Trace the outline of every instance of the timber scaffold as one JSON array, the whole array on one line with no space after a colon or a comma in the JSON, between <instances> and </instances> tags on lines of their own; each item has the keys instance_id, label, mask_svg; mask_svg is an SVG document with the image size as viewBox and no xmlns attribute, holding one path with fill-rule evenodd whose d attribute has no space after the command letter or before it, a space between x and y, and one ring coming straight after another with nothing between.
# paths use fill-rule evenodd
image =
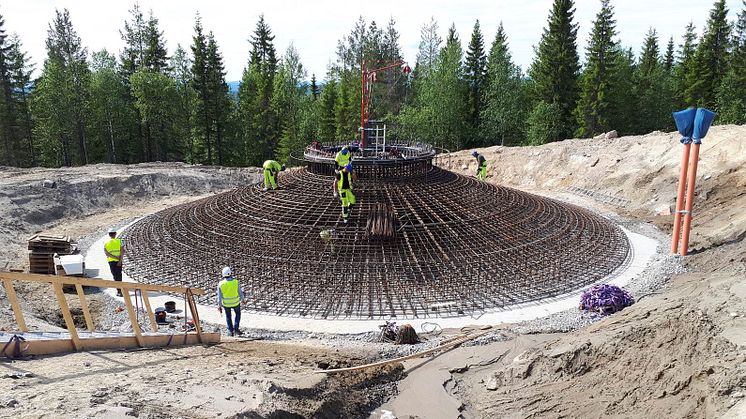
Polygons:
<instances>
[{"instance_id":1,"label":"timber scaffold","mask_svg":"<svg viewBox=\"0 0 746 419\"><path fill-rule=\"evenodd\" d=\"M215 288L222 266L231 266L248 293L250 310L267 314L328 319L376 319L394 317L439 317L471 315L564 294L611 276L629 260L630 245L624 232L609 220L579 207L453 173L432 164L434 151L407 156L405 151L377 163L376 153L353 157L359 179L353 184L357 201L348 224L342 223L340 202L332 196L333 150L326 152L315 150L306 153L307 167L292 169L279 175L279 191L262 192L259 183L160 211L133 224L123 233L126 249L126 273L140 282L199 287L207 291L199 301L216 304ZM372 234L370 226L386 227L388 234ZM370 221L378 214L391 217L383 223Z\"/></svg>"}]
</instances>

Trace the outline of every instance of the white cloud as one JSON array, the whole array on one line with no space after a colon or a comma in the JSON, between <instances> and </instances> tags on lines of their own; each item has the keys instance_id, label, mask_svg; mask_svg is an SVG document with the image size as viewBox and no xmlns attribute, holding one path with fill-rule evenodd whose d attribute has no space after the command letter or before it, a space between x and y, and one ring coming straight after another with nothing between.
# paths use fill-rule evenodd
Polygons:
<instances>
[{"instance_id":1,"label":"white cloud","mask_svg":"<svg viewBox=\"0 0 746 419\"><path fill-rule=\"evenodd\" d=\"M464 47L468 44L475 20L479 18L487 49L491 43L500 20L504 24L514 60L525 69L533 59L533 46L538 43L552 4L552 0L499 0L423 1L381 0L373 2L332 0L310 1L288 0L252 1L140 0L140 6L146 13L151 9L159 20L170 52L179 44L187 48L191 43L195 12L200 11L205 29L213 31L224 56L229 80L239 80L247 61L250 47L248 41L255 27L259 14L263 13L275 36L275 46L281 55L291 42L295 45L308 72L323 78L328 63L335 58L337 42L351 30L358 16L362 15L368 22L375 20L379 26L385 26L391 16L396 20L405 59L414 62L421 28L432 16L438 21L443 38L451 22L455 23ZM40 70L45 54L46 31L56 8L68 8L75 28L90 51L103 48L118 52L123 46L119 33L134 2L115 0L1 0L0 12L5 18L7 32L17 32ZM671 35L679 45L687 23L692 20L701 32L714 1L692 0L664 1L636 0L612 1L622 43L638 52L649 27L657 28L662 50ZM579 51L582 58L591 23L600 7L599 0L578 0L576 4L575 20L579 25ZM727 0L732 20L741 9L741 0Z\"/></svg>"}]
</instances>

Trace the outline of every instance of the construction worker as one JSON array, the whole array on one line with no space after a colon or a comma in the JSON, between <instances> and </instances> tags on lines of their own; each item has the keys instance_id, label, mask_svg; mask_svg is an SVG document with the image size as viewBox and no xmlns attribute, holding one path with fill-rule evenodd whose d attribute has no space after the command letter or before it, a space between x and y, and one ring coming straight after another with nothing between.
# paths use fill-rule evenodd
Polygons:
<instances>
[{"instance_id":1,"label":"construction worker","mask_svg":"<svg viewBox=\"0 0 746 419\"><path fill-rule=\"evenodd\" d=\"M266 191L270 189L275 190L277 189L277 174L281 171L286 170L286 166L282 165L278 162L274 160L268 160L263 163L264 175L264 186L263 191Z\"/></svg>"},{"instance_id":2,"label":"construction worker","mask_svg":"<svg viewBox=\"0 0 746 419\"><path fill-rule=\"evenodd\" d=\"M233 275L230 267L224 267L222 271L222 279L219 283L217 288L218 304L218 309L221 315L225 307L226 322L230 336L241 335L240 327L241 311L241 303L246 304L243 291L240 286L239 282ZM235 321L233 321L231 311L235 312Z\"/></svg>"},{"instance_id":3,"label":"construction worker","mask_svg":"<svg viewBox=\"0 0 746 419\"><path fill-rule=\"evenodd\" d=\"M337 170L342 170L346 166L352 162L352 157L350 152L348 146L344 146L335 156L335 161L337 166Z\"/></svg>"},{"instance_id":4,"label":"construction worker","mask_svg":"<svg viewBox=\"0 0 746 419\"><path fill-rule=\"evenodd\" d=\"M478 165L476 175L477 178L484 181L487 175L487 164L486 160L483 155L479 154L475 149L471 155L477 159Z\"/></svg>"},{"instance_id":5,"label":"construction worker","mask_svg":"<svg viewBox=\"0 0 746 419\"><path fill-rule=\"evenodd\" d=\"M122 282L122 271L123 267L122 262L124 254L124 248L121 239L116 237L117 233L116 229L110 228L108 232L110 238L104 245L104 250L112 276L115 281ZM117 296L123 296L121 289L117 289Z\"/></svg>"},{"instance_id":6,"label":"construction worker","mask_svg":"<svg viewBox=\"0 0 746 419\"><path fill-rule=\"evenodd\" d=\"M352 174L353 170L352 164L347 164L339 171L334 172L336 181L333 184L333 192L335 199L338 195L341 199L343 223L347 223L351 212L351 208L356 202L356 198L352 191L354 178Z\"/></svg>"}]
</instances>

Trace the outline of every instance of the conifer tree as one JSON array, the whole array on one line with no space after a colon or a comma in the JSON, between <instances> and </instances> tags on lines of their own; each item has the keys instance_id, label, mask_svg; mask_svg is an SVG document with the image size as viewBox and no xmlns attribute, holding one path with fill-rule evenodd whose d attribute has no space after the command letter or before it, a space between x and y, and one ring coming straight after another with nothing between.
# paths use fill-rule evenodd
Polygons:
<instances>
[{"instance_id":1,"label":"conifer tree","mask_svg":"<svg viewBox=\"0 0 746 419\"><path fill-rule=\"evenodd\" d=\"M278 139L278 130L277 119L271 107L274 79L277 68L277 60L271 30L261 15L250 41L252 47L248 65L243 74L242 81L239 91L239 109L247 160L249 164L259 165L266 159L271 157L276 147Z\"/></svg>"},{"instance_id":2,"label":"conifer tree","mask_svg":"<svg viewBox=\"0 0 746 419\"><path fill-rule=\"evenodd\" d=\"M320 93L316 78L315 73L313 73L311 78L310 87L310 92L313 100L315 101L317 100Z\"/></svg>"},{"instance_id":3,"label":"conifer tree","mask_svg":"<svg viewBox=\"0 0 746 419\"><path fill-rule=\"evenodd\" d=\"M215 142L217 158L217 163L221 165L225 164L228 155L225 143L226 134L230 115L232 109L228 86L225 80L225 70L221 53L220 53L212 32L208 34L207 51L207 60L208 80L211 114L215 132Z\"/></svg>"},{"instance_id":4,"label":"conifer tree","mask_svg":"<svg viewBox=\"0 0 746 419\"><path fill-rule=\"evenodd\" d=\"M334 140L336 132L335 107L337 100L337 84L335 80L329 80L324 86L321 92L320 99L320 119L319 136L320 140L327 143Z\"/></svg>"},{"instance_id":5,"label":"conifer tree","mask_svg":"<svg viewBox=\"0 0 746 419\"><path fill-rule=\"evenodd\" d=\"M646 36L640 60L635 72L635 89L638 99L637 114L638 118L637 127L637 133L648 133L655 130L662 130L668 128L671 112L673 111L666 88L666 77L664 68L661 62L657 32L651 28Z\"/></svg>"},{"instance_id":6,"label":"conifer tree","mask_svg":"<svg viewBox=\"0 0 746 419\"><path fill-rule=\"evenodd\" d=\"M671 74L675 62L674 51L674 42L673 37L670 37L667 45L666 52L664 58L664 68L667 74Z\"/></svg>"},{"instance_id":7,"label":"conifer tree","mask_svg":"<svg viewBox=\"0 0 746 419\"><path fill-rule=\"evenodd\" d=\"M10 39L11 48L7 56L9 64L12 89L14 116L17 126L16 138L18 161L18 165L25 166L36 166L36 148L34 142L32 117L30 107L30 96L31 92L33 67L23 49L20 39L17 34L13 34Z\"/></svg>"},{"instance_id":8,"label":"conifer tree","mask_svg":"<svg viewBox=\"0 0 746 419\"><path fill-rule=\"evenodd\" d=\"M168 57L163 34L158 27L158 19L156 19L151 11L146 25L144 34L145 40L145 50L142 64L142 68L155 72L165 74L168 66Z\"/></svg>"},{"instance_id":9,"label":"conifer tree","mask_svg":"<svg viewBox=\"0 0 746 419\"><path fill-rule=\"evenodd\" d=\"M196 93L196 99L194 105L194 126L195 136L198 140L192 151L194 159L209 165L213 164L213 152L214 146L212 140L212 116L210 110L210 78L208 64L207 40L201 22L201 17L196 14L193 41L191 48L193 59L191 71L193 88Z\"/></svg>"},{"instance_id":10,"label":"conifer tree","mask_svg":"<svg viewBox=\"0 0 746 419\"><path fill-rule=\"evenodd\" d=\"M576 44L577 32L577 26L573 21L574 11L574 4L572 0L554 0L552 8L537 51L537 55L529 73L533 82L536 98L548 104L556 104L560 112L559 118L560 124L559 130L546 130L537 132L557 133L556 137L546 139L546 141L553 141L572 137L576 125L573 113L576 107L578 98L578 83L579 61ZM546 106L543 111L552 109Z\"/></svg>"},{"instance_id":11,"label":"conifer tree","mask_svg":"<svg viewBox=\"0 0 746 419\"><path fill-rule=\"evenodd\" d=\"M135 3L133 7L130 11L131 21L125 21L124 29L120 31L120 35L125 44L120 56L122 77L128 84L130 76L143 67L148 46L146 33L147 29L147 23L141 10L138 3Z\"/></svg>"},{"instance_id":12,"label":"conifer tree","mask_svg":"<svg viewBox=\"0 0 746 419\"><path fill-rule=\"evenodd\" d=\"M192 60L188 53L181 45L177 45L176 49L170 60L169 66L170 72L170 76L174 79L176 87L176 94L178 99L174 106L175 117L174 124L176 138L182 139L184 147L184 160L194 165L198 160L195 154L195 147L194 136L192 132L192 128L194 124L193 117L193 104L198 98L193 86L192 67Z\"/></svg>"},{"instance_id":13,"label":"conifer tree","mask_svg":"<svg viewBox=\"0 0 746 419\"><path fill-rule=\"evenodd\" d=\"M46 41L47 55L41 77L34 92L35 97L32 108L38 122L36 126L38 136L45 144L43 158L46 164L70 166L74 164L88 164L88 156L86 133L85 111L89 95L89 86L90 72L86 58L87 52L72 25L68 9L61 11L57 10L53 22L49 24L48 36ZM78 146L75 150L73 142Z\"/></svg>"},{"instance_id":14,"label":"conifer tree","mask_svg":"<svg viewBox=\"0 0 746 419\"><path fill-rule=\"evenodd\" d=\"M613 8L608 0L601 0L601 9L596 16L586 54L587 63L583 75L581 83L581 94L576 111L579 127L577 134L581 137L591 137L610 130L610 116L617 111L612 107L612 92L615 73L616 55L619 51L616 40L615 21L613 15Z\"/></svg>"},{"instance_id":15,"label":"conifer tree","mask_svg":"<svg viewBox=\"0 0 746 419\"><path fill-rule=\"evenodd\" d=\"M743 8L739 14L735 27L735 32L732 41L733 50L728 65L728 70L718 90L717 101L717 110L719 114L718 118L720 122L725 123L742 124L746 123L746 1L743 1Z\"/></svg>"},{"instance_id":16,"label":"conifer tree","mask_svg":"<svg viewBox=\"0 0 746 419\"><path fill-rule=\"evenodd\" d=\"M15 114L13 107L13 99L12 95L13 89L11 78L11 57L10 59L11 46L4 28L4 18L0 14L0 141L2 144L2 152L0 160L0 164L13 165L18 165L15 149L16 145L13 131L16 125Z\"/></svg>"},{"instance_id":17,"label":"conifer tree","mask_svg":"<svg viewBox=\"0 0 746 419\"><path fill-rule=\"evenodd\" d=\"M695 103L699 106L712 108L716 106L715 99L716 91L720 86L727 70L730 47L731 25L727 19L728 10L724 0L717 0L710 13L705 31L696 53L695 57L692 82L687 93L687 102Z\"/></svg>"},{"instance_id":18,"label":"conifer tree","mask_svg":"<svg viewBox=\"0 0 746 419\"><path fill-rule=\"evenodd\" d=\"M479 20L477 20L474 26L465 61L465 78L469 88L468 103L469 128L471 141L466 144L468 146L479 144L483 141L479 138L480 115L482 111L483 103L483 98L486 85L487 59L484 49L484 40L480 29Z\"/></svg>"},{"instance_id":19,"label":"conifer tree","mask_svg":"<svg viewBox=\"0 0 746 419\"><path fill-rule=\"evenodd\" d=\"M430 22L424 25L421 29L421 39L418 51L415 71L417 75L426 76L429 69L435 65L441 48L442 39L438 34L439 26L432 16Z\"/></svg>"},{"instance_id":20,"label":"conifer tree","mask_svg":"<svg viewBox=\"0 0 746 419\"><path fill-rule=\"evenodd\" d=\"M695 71L695 56L697 48L697 41L694 24L690 22L687 26L683 39L683 44L679 45L676 64L673 73L673 80L674 98L677 104L677 108L683 108L694 105L691 101L690 97L691 93L691 87L694 83Z\"/></svg>"}]
</instances>

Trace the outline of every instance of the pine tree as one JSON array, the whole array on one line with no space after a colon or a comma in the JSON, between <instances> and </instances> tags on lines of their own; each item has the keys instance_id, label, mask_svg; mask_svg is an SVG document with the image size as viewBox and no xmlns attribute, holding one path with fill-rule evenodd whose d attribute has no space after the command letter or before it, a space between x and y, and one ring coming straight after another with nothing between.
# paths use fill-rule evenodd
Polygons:
<instances>
[{"instance_id":1,"label":"pine tree","mask_svg":"<svg viewBox=\"0 0 746 419\"><path fill-rule=\"evenodd\" d=\"M36 150L34 142L32 117L30 107L31 79L34 69L24 51L19 37L14 33L10 39L11 48L7 57L9 64L15 115L14 118L17 124L17 154L19 157L18 165L36 166Z\"/></svg>"},{"instance_id":2,"label":"pine tree","mask_svg":"<svg viewBox=\"0 0 746 419\"><path fill-rule=\"evenodd\" d=\"M636 64L634 55L631 48L626 50L620 50L615 54L615 58L613 78L610 81L611 87L609 97L610 104L609 108L616 111L609 113L609 125L621 135L633 134L637 132L637 101L634 77Z\"/></svg>"},{"instance_id":3,"label":"pine tree","mask_svg":"<svg viewBox=\"0 0 746 419\"><path fill-rule=\"evenodd\" d=\"M731 26L727 19L728 10L724 0L717 0L709 16L706 29L695 55L693 83L687 93L687 102L695 103L699 106L714 108L716 91L721 84L727 70L730 46Z\"/></svg>"},{"instance_id":4,"label":"pine tree","mask_svg":"<svg viewBox=\"0 0 746 419\"><path fill-rule=\"evenodd\" d=\"M674 42L673 37L670 37L668 42L664 59L664 67L665 71L669 74L672 72L675 61L674 52Z\"/></svg>"},{"instance_id":5,"label":"pine tree","mask_svg":"<svg viewBox=\"0 0 746 419\"><path fill-rule=\"evenodd\" d=\"M669 104L669 96L666 91L665 76L665 71L660 59L660 53L657 32L651 28L646 36L640 60L635 72L635 89L638 99L637 114L638 118L637 133L648 133L652 131L666 129L669 125L670 115L673 110Z\"/></svg>"},{"instance_id":6,"label":"pine tree","mask_svg":"<svg viewBox=\"0 0 746 419\"><path fill-rule=\"evenodd\" d=\"M128 83L131 75L142 68L148 46L146 33L147 29L147 24L138 4L136 2L130 11L131 21L125 21L124 29L120 31L120 35L125 44L120 56L121 66L121 72L124 80Z\"/></svg>"},{"instance_id":7,"label":"pine tree","mask_svg":"<svg viewBox=\"0 0 746 419\"><path fill-rule=\"evenodd\" d=\"M207 49L207 64L210 95L211 100L210 103L211 111L215 132L215 143L217 155L217 163L221 165L225 164L228 155L227 148L224 143L231 110L231 101L228 86L225 80L225 70L223 62L223 58L218 49L213 33L211 31L208 36Z\"/></svg>"},{"instance_id":8,"label":"pine tree","mask_svg":"<svg viewBox=\"0 0 746 419\"><path fill-rule=\"evenodd\" d=\"M507 40L502 23L500 23L488 57L484 108L481 113L481 130L486 141L480 145L487 146L496 144L505 145L517 145L522 143L525 137L524 126L528 111L525 87L520 70L512 61Z\"/></svg>"},{"instance_id":9,"label":"pine tree","mask_svg":"<svg viewBox=\"0 0 746 419\"><path fill-rule=\"evenodd\" d=\"M697 48L697 41L694 24L690 22L687 26L684 38L684 42L679 47L676 65L674 67L673 77L674 93L677 104L677 108L684 108L695 104L690 101L691 93L691 87L694 83L695 71L695 56Z\"/></svg>"},{"instance_id":10,"label":"pine tree","mask_svg":"<svg viewBox=\"0 0 746 419\"><path fill-rule=\"evenodd\" d=\"M197 14L195 22L193 41L191 48L193 59L191 71L192 77L192 84L197 96L195 101L194 108L195 135L198 139L197 143L192 150L192 159L202 162L209 165L213 164L212 122L212 116L210 110L210 85L208 65L207 39L203 31L201 21L201 17ZM196 158L195 156L205 156Z\"/></svg>"},{"instance_id":11,"label":"pine tree","mask_svg":"<svg viewBox=\"0 0 746 419\"><path fill-rule=\"evenodd\" d=\"M733 50L728 65L728 70L718 90L717 101L717 108L720 122L725 123L742 124L746 123L746 1L744 1L743 8L738 16L732 41Z\"/></svg>"},{"instance_id":12,"label":"pine tree","mask_svg":"<svg viewBox=\"0 0 746 419\"><path fill-rule=\"evenodd\" d=\"M333 141L336 133L335 108L334 110L337 99L337 84L335 80L329 80L324 86L321 92L320 99L320 118L319 137L321 141L328 143Z\"/></svg>"},{"instance_id":13,"label":"pine tree","mask_svg":"<svg viewBox=\"0 0 746 419\"><path fill-rule=\"evenodd\" d=\"M243 74L242 81L239 91L239 113L243 130L243 136L246 153L246 162L250 164L259 165L266 159L271 157L276 147L278 139L278 121L271 107L274 84L274 79L277 69L277 60L271 30L261 15L251 39L252 48L249 63Z\"/></svg>"},{"instance_id":14,"label":"pine tree","mask_svg":"<svg viewBox=\"0 0 746 419\"><path fill-rule=\"evenodd\" d=\"M37 120L38 137L47 144L43 158L47 164L63 165L88 164L88 154L85 129L85 112L89 95L89 86L90 72L86 58L87 53L72 25L68 9L62 11L56 10L55 18L49 27L46 43L48 54L40 80L34 92L36 105L32 107ZM77 150L73 150L72 141L77 142Z\"/></svg>"},{"instance_id":15,"label":"pine tree","mask_svg":"<svg viewBox=\"0 0 746 419\"><path fill-rule=\"evenodd\" d=\"M158 27L158 19L156 19L151 12L145 28L144 36L145 48L142 67L150 71L157 72L165 74L167 69L168 63L167 51L165 46L165 42L163 38L163 34Z\"/></svg>"},{"instance_id":16,"label":"pine tree","mask_svg":"<svg viewBox=\"0 0 746 419\"><path fill-rule=\"evenodd\" d=\"M615 39L616 33L612 7L609 0L601 0L601 11L596 16L586 54L587 62L581 82L581 94L576 111L579 127L577 134L581 137L591 137L610 130L610 118L617 110L612 107L612 92L618 46Z\"/></svg>"},{"instance_id":17,"label":"pine tree","mask_svg":"<svg viewBox=\"0 0 746 419\"><path fill-rule=\"evenodd\" d=\"M579 61L576 44L577 32L577 25L573 23L574 5L572 0L554 0L553 7L548 20L548 25L544 30L540 43L537 49L537 56L529 72L534 85L535 95L538 100L542 100L547 104L556 104L559 111L560 130L545 132L556 132L557 136L545 140L554 141L573 136L575 124L573 114L578 98L578 83Z\"/></svg>"},{"instance_id":18,"label":"pine tree","mask_svg":"<svg viewBox=\"0 0 746 419\"><path fill-rule=\"evenodd\" d=\"M312 76L310 86L310 92L313 99L315 101L317 100L320 93L319 88L317 84L315 73Z\"/></svg>"},{"instance_id":19,"label":"pine tree","mask_svg":"<svg viewBox=\"0 0 746 419\"><path fill-rule=\"evenodd\" d=\"M193 104L197 99L197 94L194 89L192 79L192 61L187 51L179 44L171 57L169 65L171 78L175 80L177 101L174 105L174 110L176 117L174 121L174 125L176 138L182 139L184 147L184 160L189 162L194 165L197 160L195 153L195 147L194 136L191 131L194 124L192 116L193 108Z\"/></svg>"},{"instance_id":20,"label":"pine tree","mask_svg":"<svg viewBox=\"0 0 746 419\"><path fill-rule=\"evenodd\" d=\"M479 19L475 23L470 42L466 55L465 64L465 79L469 86L468 107L468 113L469 119L468 123L472 141L466 144L468 146L479 144L483 141L478 136L480 123L480 115L482 111L483 103L483 98L486 85L487 63L487 58L484 49L484 40L480 28Z\"/></svg>"},{"instance_id":21,"label":"pine tree","mask_svg":"<svg viewBox=\"0 0 746 419\"><path fill-rule=\"evenodd\" d=\"M4 29L4 18L0 14L0 140L2 143L2 158L0 158L0 164L13 165L18 165L18 161L16 157L16 148L14 130L16 123L12 94L13 88L11 78L11 60L10 58L11 46Z\"/></svg>"}]
</instances>

